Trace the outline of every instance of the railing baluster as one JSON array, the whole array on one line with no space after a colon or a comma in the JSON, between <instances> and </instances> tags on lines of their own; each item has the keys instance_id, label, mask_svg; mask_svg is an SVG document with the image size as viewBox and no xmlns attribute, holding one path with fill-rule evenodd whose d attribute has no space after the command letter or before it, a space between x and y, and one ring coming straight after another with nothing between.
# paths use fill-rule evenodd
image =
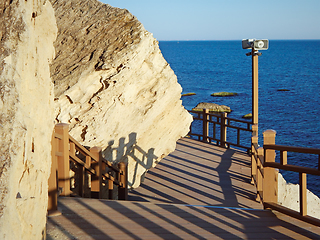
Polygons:
<instances>
[{"instance_id":1,"label":"railing baluster","mask_svg":"<svg viewBox=\"0 0 320 240\"><path fill-rule=\"evenodd\" d=\"M88 192L89 186L89 175L86 170L86 167L91 167L91 158L90 156L86 156L85 160L85 164L86 166L82 166L81 168L81 172L82 180L81 182L83 187L81 188L83 197L88 197L88 195L85 193ZM89 196L92 197L91 196L91 192Z\"/></svg>"},{"instance_id":2,"label":"railing baluster","mask_svg":"<svg viewBox=\"0 0 320 240\"><path fill-rule=\"evenodd\" d=\"M263 166L260 160L260 156L263 156L263 148L258 148L257 155L257 189L258 201L261 201L261 194L263 191Z\"/></svg>"},{"instance_id":3,"label":"railing baluster","mask_svg":"<svg viewBox=\"0 0 320 240\"><path fill-rule=\"evenodd\" d=\"M77 173L79 181L79 196L84 197L85 187L85 168L83 166L79 166L78 164L78 169Z\"/></svg>"},{"instance_id":4,"label":"railing baluster","mask_svg":"<svg viewBox=\"0 0 320 240\"><path fill-rule=\"evenodd\" d=\"M258 126L256 125L252 125L252 129L251 146L251 183L254 183L254 178L256 177L257 171L257 160L256 151L254 145L254 144L258 145L258 136L257 134L258 130Z\"/></svg>"},{"instance_id":5,"label":"railing baluster","mask_svg":"<svg viewBox=\"0 0 320 240\"><path fill-rule=\"evenodd\" d=\"M256 178L257 172L257 158L258 158L256 149L255 148L254 144L258 144L258 138L257 136L253 136L251 139L252 144L251 147L251 183L254 184L254 179Z\"/></svg>"},{"instance_id":6,"label":"railing baluster","mask_svg":"<svg viewBox=\"0 0 320 240\"><path fill-rule=\"evenodd\" d=\"M283 165L287 165L287 151L280 151L280 163Z\"/></svg>"},{"instance_id":7,"label":"railing baluster","mask_svg":"<svg viewBox=\"0 0 320 240\"><path fill-rule=\"evenodd\" d=\"M240 145L240 129L237 129L237 145Z\"/></svg>"},{"instance_id":8,"label":"railing baluster","mask_svg":"<svg viewBox=\"0 0 320 240\"><path fill-rule=\"evenodd\" d=\"M203 142L208 142L209 128L208 116L209 110L207 109L203 109Z\"/></svg>"},{"instance_id":9,"label":"railing baluster","mask_svg":"<svg viewBox=\"0 0 320 240\"><path fill-rule=\"evenodd\" d=\"M86 156L86 165L90 167L91 167L91 157L90 156Z\"/></svg>"},{"instance_id":10,"label":"railing baluster","mask_svg":"<svg viewBox=\"0 0 320 240\"><path fill-rule=\"evenodd\" d=\"M306 173L299 173L300 191L300 213L302 216L306 216L307 214L307 184Z\"/></svg>"},{"instance_id":11,"label":"railing baluster","mask_svg":"<svg viewBox=\"0 0 320 240\"><path fill-rule=\"evenodd\" d=\"M85 182L85 167L80 165L77 165L77 171L75 177L78 177L78 180L75 181L79 184L78 185L79 196L84 197L84 193L85 187L84 188ZM69 144L70 148L69 152L70 155L75 156L76 154L76 148L75 143L71 142Z\"/></svg>"},{"instance_id":12,"label":"railing baluster","mask_svg":"<svg viewBox=\"0 0 320 240\"><path fill-rule=\"evenodd\" d=\"M227 112L226 114L225 112L221 114L221 128L220 141L221 147L226 147L227 130L226 124L228 123L226 122Z\"/></svg>"},{"instance_id":13,"label":"railing baluster","mask_svg":"<svg viewBox=\"0 0 320 240\"><path fill-rule=\"evenodd\" d=\"M110 179L108 179L108 199L113 200L113 197L114 193L113 195L114 186L114 182Z\"/></svg>"},{"instance_id":14,"label":"railing baluster","mask_svg":"<svg viewBox=\"0 0 320 240\"><path fill-rule=\"evenodd\" d=\"M119 186L118 189L118 199L121 200L127 200L128 198L128 191L127 174L127 164L123 162L120 162L118 165L119 171L119 182L120 182L122 186Z\"/></svg>"}]
</instances>

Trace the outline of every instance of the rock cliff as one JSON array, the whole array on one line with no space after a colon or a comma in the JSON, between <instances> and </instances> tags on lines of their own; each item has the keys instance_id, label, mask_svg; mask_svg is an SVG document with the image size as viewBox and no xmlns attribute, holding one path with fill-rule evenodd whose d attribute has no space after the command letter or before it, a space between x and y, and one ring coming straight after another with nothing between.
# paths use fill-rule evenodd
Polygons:
<instances>
[{"instance_id":1,"label":"rock cliff","mask_svg":"<svg viewBox=\"0 0 320 240\"><path fill-rule=\"evenodd\" d=\"M176 141L187 134L192 117L183 107L180 99L181 95L181 88L174 73L163 57L158 47L158 43L136 18L126 10L112 7L94 0L77 1L73 0L51 0L56 15L58 30L58 36L55 44L56 56L51 67L51 75L54 83L56 118L57 122L70 123L70 134L78 141L87 146L101 146L104 150L104 157L112 161L128 161L129 179L129 186L134 187L139 186L141 178L147 169L153 166L162 158L174 150Z\"/></svg>"},{"instance_id":2,"label":"rock cliff","mask_svg":"<svg viewBox=\"0 0 320 240\"><path fill-rule=\"evenodd\" d=\"M0 171L0 239L40 239L44 237L46 217L48 190L47 184L51 165L51 140L54 123L53 86L50 78L49 63L54 56L53 42L56 36L57 30L54 14L51 4L45 0L2 0L0 4L0 109L0 146L1 150Z\"/></svg>"},{"instance_id":3,"label":"rock cliff","mask_svg":"<svg viewBox=\"0 0 320 240\"><path fill-rule=\"evenodd\" d=\"M299 188L299 184L295 184L287 183L285 179L283 177L281 173L278 173L278 204L294 210L299 212L300 210ZM307 214L310 216L320 219L320 200L317 196L307 189Z\"/></svg>"}]
</instances>

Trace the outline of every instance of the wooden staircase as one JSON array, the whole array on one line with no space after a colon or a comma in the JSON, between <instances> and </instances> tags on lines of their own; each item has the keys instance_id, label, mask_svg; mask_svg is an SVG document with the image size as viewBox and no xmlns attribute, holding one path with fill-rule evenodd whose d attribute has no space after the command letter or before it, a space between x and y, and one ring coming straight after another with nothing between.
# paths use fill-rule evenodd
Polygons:
<instances>
[{"instance_id":1,"label":"wooden staircase","mask_svg":"<svg viewBox=\"0 0 320 240\"><path fill-rule=\"evenodd\" d=\"M127 200L128 195L127 184L127 164L123 162L113 164L102 157L101 148L99 147L86 148L69 135L69 124L60 123L55 126L52 139L52 159L51 174L49 178L48 201L48 215L53 215L60 214L57 207L58 201L58 196L75 196L104 199L110 199Z\"/></svg>"}]
</instances>

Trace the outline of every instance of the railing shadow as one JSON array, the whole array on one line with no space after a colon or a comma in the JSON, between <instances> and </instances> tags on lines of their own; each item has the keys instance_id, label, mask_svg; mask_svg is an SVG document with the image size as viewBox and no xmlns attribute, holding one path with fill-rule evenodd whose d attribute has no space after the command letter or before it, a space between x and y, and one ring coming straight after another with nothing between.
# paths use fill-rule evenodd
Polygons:
<instances>
[{"instance_id":1,"label":"railing shadow","mask_svg":"<svg viewBox=\"0 0 320 240\"><path fill-rule=\"evenodd\" d=\"M252 185L250 185L250 171L249 156L237 150L221 148L215 146L189 139L182 139L177 144L176 151L160 161L155 169L148 171L145 182L137 189L135 189L129 193L129 200L186 204L208 205L238 207L250 207L254 205L262 207L259 203L255 202L255 192ZM244 174L241 169L247 169L248 174ZM197 147L192 143L199 144ZM210 150L206 147L210 145ZM253 188L248 190L246 187Z\"/></svg>"},{"instance_id":2,"label":"railing shadow","mask_svg":"<svg viewBox=\"0 0 320 240\"><path fill-rule=\"evenodd\" d=\"M49 234L54 227L65 234L66 239L143 239L147 238L152 239L158 238L167 239L216 239L297 239L301 238L320 239L319 230L298 220L294 220L284 215L278 215L270 211L250 208L248 202L257 203L250 198L255 196L254 191L247 188L250 180L250 168L239 151L232 149L225 149L221 155L207 155L202 158L202 154L195 152L187 157L188 148L184 151L176 152L163 159L156 168L149 171L142 186L129 195L129 199L134 196L140 202L130 201L114 201L73 198L60 198L59 207L63 215L49 218ZM234 181L241 182L238 186ZM133 146L127 155L135 148ZM262 236L256 235L262 231ZM124 148L123 156L127 153ZM239 178L235 177L239 171ZM247 176L247 183L243 178ZM178 142L177 149L181 147ZM188 158L188 162L183 161Z\"/></svg>"},{"instance_id":3,"label":"railing shadow","mask_svg":"<svg viewBox=\"0 0 320 240\"><path fill-rule=\"evenodd\" d=\"M128 187L130 188L135 185L139 185L143 180L145 173L145 171L149 169L153 166L154 162L158 157L154 153L155 148L151 148L146 151L140 147L137 143L137 133L133 132L128 135L128 140L126 143L126 138L122 137L119 139L118 146L114 146L115 144L114 140L109 142L107 148L103 150L102 154L104 158L111 162L124 162L128 164Z\"/></svg>"},{"instance_id":4,"label":"railing shadow","mask_svg":"<svg viewBox=\"0 0 320 240\"><path fill-rule=\"evenodd\" d=\"M100 200L69 198L63 198L60 202L59 206L62 212L61 216L50 218L47 230L47 239L54 239L55 231L51 231L55 227L64 234L65 239L154 239L158 238L163 239L188 239L192 238L201 239L296 239L302 238L307 239L320 239L319 231L308 228L298 222L291 222L290 219L279 219L272 211L248 209L184 205L160 204L154 204L137 202Z\"/></svg>"}]
</instances>

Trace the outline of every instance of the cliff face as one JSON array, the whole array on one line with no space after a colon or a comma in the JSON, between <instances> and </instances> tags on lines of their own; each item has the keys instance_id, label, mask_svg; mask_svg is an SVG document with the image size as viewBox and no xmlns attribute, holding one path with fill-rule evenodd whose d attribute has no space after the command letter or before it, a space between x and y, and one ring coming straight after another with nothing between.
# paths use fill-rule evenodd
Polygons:
<instances>
[{"instance_id":1,"label":"cliff face","mask_svg":"<svg viewBox=\"0 0 320 240\"><path fill-rule=\"evenodd\" d=\"M53 42L56 36L57 30L52 6L48 1L42 0L29 1L25 0L5 0L0 3L0 109L0 146L1 150L0 171L0 239L41 239L44 235L47 205L48 188L47 184L50 171L51 157L51 140L54 123L53 86L50 79L49 64L54 55Z\"/></svg>"},{"instance_id":2,"label":"cliff face","mask_svg":"<svg viewBox=\"0 0 320 240\"><path fill-rule=\"evenodd\" d=\"M175 149L175 143L181 137L187 134L192 118L183 107L180 100L181 88L174 73L163 57L158 47L158 43L136 18L126 10L111 7L94 0L75 1L71 0L51 0L56 15L58 30L58 36L55 43L56 57L51 67L51 75L54 82L56 117L56 121L70 124L70 134L85 146L101 146L104 150L104 157L112 161L128 160L129 175L129 186L137 187L144 172L165 156Z\"/></svg>"}]
</instances>

